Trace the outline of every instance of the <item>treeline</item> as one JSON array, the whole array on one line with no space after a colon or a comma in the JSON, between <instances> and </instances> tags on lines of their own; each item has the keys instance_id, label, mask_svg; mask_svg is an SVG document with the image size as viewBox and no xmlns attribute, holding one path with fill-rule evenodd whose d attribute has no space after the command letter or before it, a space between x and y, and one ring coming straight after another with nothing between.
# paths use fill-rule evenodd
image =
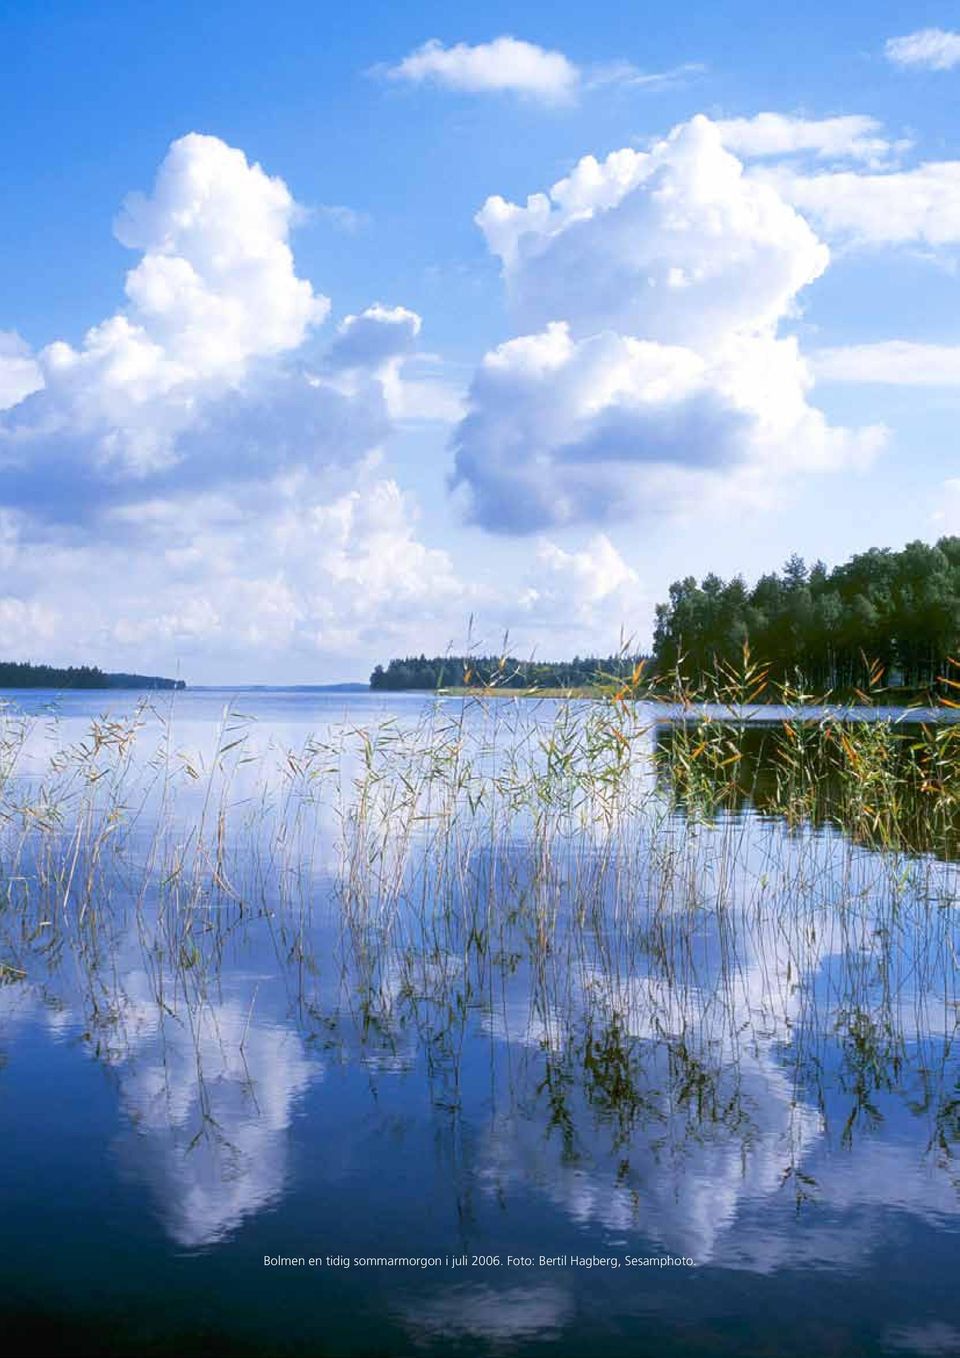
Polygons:
<instances>
[{"instance_id":1,"label":"treeline","mask_svg":"<svg viewBox=\"0 0 960 1358\"><path fill-rule=\"evenodd\" d=\"M525 689L560 688L565 689L592 686L608 678L629 676L639 658L620 655L608 657L574 657L572 661L546 662L520 659L516 657L478 656L439 656L431 658L421 656L390 660L386 667L377 665L370 677L370 688L376 690L431 690L454 687Z\"/></svg>"},{"instance_id":2,"label":"treeline","mask_svg":"<svg viewBox=\"0 0 960 1358\"><path fill-rule=\"evenodd\" d=\"M0 662L0 688L102 689L142 689L183 690L186 686L184 681L160 677L123 673L106 673L96 667L84 666L62 668L25 662Z\"/></svg>"},{"instance_id":3,"label":"treeline","mask_svg":"<svg viewBox=\"0 0 960 1358\"><path fill-rule=\"evenodd\" d=\"M960 649L960 536L943 537L933 545L913 541L902 550L872 549L829 571L821 561L809 568L799 556L792 555L781 572L763 575L751 589L739 575L728 582L711 573L700 582L691 576L670 586L669 602L657 606L654 639L655 667L662 674L680 667L692 680L715 669L718 661L737 662L747 642L754 657L770 664L772 679L793 682L800 676L810 692L866 688L875 662L883 667L886 685L918 690L936 688Z\"/></svg>"}]
</instances>

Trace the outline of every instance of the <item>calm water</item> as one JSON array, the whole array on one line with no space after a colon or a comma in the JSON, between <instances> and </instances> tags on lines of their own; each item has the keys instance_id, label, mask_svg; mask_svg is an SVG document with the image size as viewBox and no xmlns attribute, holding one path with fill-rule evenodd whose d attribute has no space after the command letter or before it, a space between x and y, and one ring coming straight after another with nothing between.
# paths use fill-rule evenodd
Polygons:
<instances>
[{"instance_id":1,"label":"calm water","mask_svg":"<svg viewBox=\"0 0 960 1358\"><path fill-rule=\"evenodd\" d=\"M349 802L365 758L355 738L335 769L325 754L307 777L309 743L371 724L401 739L432 707L426 698L260 691L235 696L239 716L222 723L227 692L162 695L135 743L122 826L91 869L68 815L58 841L67 871L54 881L20 826L6 829L0 914L0 1185L4 1331L58 1353L401 1354L948 1354L960 1352L960 1062L957 1055L960 876L948 854L881 857L826 826L785 830L748 806L710 826L692 823L651 799L643 826L605 819L586 794L548 840L535 816L519 815L507 835L484 831L484 803L445 840L430 815L415 820L389 799L375 834L358 838ZM130 694L6 695L31 718L11 785L23 792L106 711L129 712ZM465 731L493 768L555 719L556 704L510 704L514 717L446 702L438 729ZM206 817L213 890L173 871L197 817ZM220 833L211 809L217 750L230 746L229 814ZM81 906L86 871L101 873L93 899ZM164 794L160 768L176 771L177 798ZM365 1265L356 1260L393 1257L439 1262ZM265 1258L304 1258L305 1265L264 1265Z\"/></svg>"}]
</instances>

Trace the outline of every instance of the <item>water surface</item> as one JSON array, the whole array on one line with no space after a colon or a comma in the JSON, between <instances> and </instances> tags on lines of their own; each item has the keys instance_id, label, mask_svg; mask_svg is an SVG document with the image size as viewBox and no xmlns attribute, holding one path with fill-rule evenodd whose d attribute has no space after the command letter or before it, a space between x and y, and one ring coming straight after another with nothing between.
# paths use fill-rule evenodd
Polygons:
<instances>
[{"instance_id":1,"label":"water surface","mask_svg":"<svg viewBox=\"0 0 960 1358\"><path fill-rule=\"evenodd\" d=\"M26 720L7 796L24 807L58 759L90 757L45 851L15 817L5 826L0 924L0 1195L6 1332L63 1353L441 1354L940 1354L960 1351L958 1167L960 1076L957 1052L960 879L952 852L880 853L827 822L786 827L749 799L705 822L658 791L655 725L637 746L628 811L601 784L582 780L561 812L550 801L567 768L556 703L465 703L405 695L205 691L158 695L129 746L110 732L134 706L129 693L11 694L7 723ZM481 777L512 767L531 750L544 784L505 819L480 796ZM438 763L413 810L401 776L423 778L422 732L431 730ZM89 743L92 721L116 741L125 773ZM109 835L89 837L111 795L121 810ZM440 1262L368 1266L354 1261L390 1257Z\"/></svg>"}]
</instances>

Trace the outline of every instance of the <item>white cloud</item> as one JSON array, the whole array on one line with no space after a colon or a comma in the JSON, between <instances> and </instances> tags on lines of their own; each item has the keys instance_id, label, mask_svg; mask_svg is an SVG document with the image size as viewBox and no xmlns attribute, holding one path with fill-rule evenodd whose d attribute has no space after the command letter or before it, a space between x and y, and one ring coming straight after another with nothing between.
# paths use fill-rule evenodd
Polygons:
<instances>
[{"instance_id":1,"label":"white cloud","mask_svg":"<svg viewBox=\"0 0 960 1358\"><path fill-rule=\"evenodd\" d=\"M1 492L8 502L42 516L80 521L118 503L226 483L356 463L377 455L395 418L452 418L444 388L407 381L402 366L413 356L421 318L405 308L376 305L344 320L327 354L311 356L307 344L330 304L296 273L287 236L299 213L287 186L217 139L192 134L174 143L161 166L151 196L131 195L117 224L119 238L144 254L125 279L129 306L90 329L78 350L59 341L44 348L35 361L12 336L0 348L0 383L13 403L0 427Z\"/></svg>"},{"instance_id":2,"label":"white cloud","mask_svg":"<svg viewBox=\"0 0 960 1358\"><path fill-rule=\"evenodd\" d=\"M582 603L590 605L607 599L627 586L634 586L639 582L636 572L630 568L605 534L598 534L583 550L568 552L548 541L543 542L538 552L538 559L547 578L556 583L557 590L568 601L576 606Z\"/></svg>"},{"instance_id":3,"label":"white cloud","mask_svg":"<svg viewBox=\"0 0 960 1358\"><path fill-rule=\"evenodd\" d=\"M199 423L211 403L232 397L256 365L295 350L327 313L330 303L296 274L287 237L297 209L285 184L215 137L191 134L174 142L161 166L151 196L130 195L115 227L119 240L143 254L125 279L129 306L89 330L80 349L57 340L36 356L45 389L12 421L13 439L5 448L31 462L38 446L69 445L69 456L113 477L148 475L177 462L179 435Z\"/></svg>"},{"instance_id":4,"label":"white cloud","mask_svg":"<svg viewBox=\"0 0 960 1358\"><path fill-rule=\"evenodd\" d=\"M11 657L33 660L38 658L37 647L52 644L56 638L60 621L59 611L55 607L32 600L11 596L0 596L0 626L4 640L5 653Z\"/></svg>"},{"instance_id":5,"label":"white cloud","mask_svg":"<svg viewBox=\"0 0 960 1358\"><path fill-rule=\"evenodd\" d=\"M916 67L941 71L951 69L960 64L960 33L932 27L887 40L884 53L892 63L905 67Z\"/></svg>"},{"instance_id":6,"label":"white cloud","mask_svg":"<svg viewBox=\"0 0 960 1358\"><path fill-rule=\"evenodd\" d=\"M465 394L459 384L443 374L432 374L427 371L419 372L419 364L411 363L396 382L385 382L385 392L390 416L400 424L418 424L427 423L456 424L466 413Z\"/></svg>"},{"instance_id":7,"label":"white cloud","mask_svg":"<svg viewBox=\"0 0 960 1358\"><path fill-rule=\"evenodd\" d=\"M373 376L380 385L388 416L395 421L453 423L463 415L463 398L459 390L442 375L428 375L419 371L431 356L416 354L416 341L422 325L419 315L403 307L387 307L377 303L358 315L350 315L339 325L336 339L325 356L324 369L327 380L347 394L356 394L358 377L362 387Z\"/></svg>"},{"instance_id":8,"label":"white cloud","mask_svg":"<svg viewBox=\"0 0 960 1358\"><path fill-rule=\"evenodd\" d=\"M110 668L167 673L179 668L188 682L206 682L224 673L236 681L264 679L281 663L285 681L366 675L374 660L409 649L411 635L419 648L440 653L464 636L471 614L488 639L509 630L523 652L533 648L547 659L586 649L613 650L622 626L639 628L641 607L650 604L633 571L610 539L601 534L576 547L541 541L528 564L506 577L475 562L466 580L449 553L421 540L416 504L394 481L370 468L318 478L299 473L267 482L126 503L107 512L93 542L70 529L49 530L39 538L30 521L0 521L0 565L5 579L0 614L10 653L64 663L80 659Z\"/></svg>"},{"instance_id":9,"label":"white cloud","mask_svg":"<svg viewBox=\"0 0 960 1358\"><path fill-rule=\"evenodd\" d=\"M16 333L0 331L0 411L11 408L44 385L40 368L25 342Z\"/></svg>"},{"instance_id":10,"label":"white cloud","mask_svg":"<svg viewBox=\"0 0 960 1358\"><path fill-rule=\"evenodd\" d=\"M646 153L624 147L601 162L585 156L568 177L519 206L496 196L487 200L477 217L492 252L500 256L515 322L526 333L563 318L578 336L607 328L668 343L702 343L722 330L768 328L785 314L797 292L826 270L830 254L806 223L775 190L744 175L740 162L723 148L720 132L709 120L699 115Z\"/></svg>"},{"instance_id":11,"label":"white cloud","mask_svg":"<svg viewBox=\"0 0 960 1358\"><path fill-rule=\"evenodd\" d=\"M463 415L463 393L448 364L418 349L421 318L410 309L378 302L344 318L324 345L315 334L330 305L295 269L288 236L300 213L285 185L215 138L191 136L173 144L149 196L129 199L118 230L123 240L141 253L127 276L127 303L74 346L54 342L33 359L21 341L5 337L0 367L13 403L0 420L0 617L11 653L58 663L87 661L107 668L182 674L191 682L251 678L312 679L364 674L373 661L416 644L443 652L474 614L488 633L523 627L523 647L612 649L624 618L636 615L637 578L609 539L601 535L580 546L548 542L506 574L474 563L464 579L449 553L422 540L417 506L383 467L385 443L400 423L453 422ZM627 418L642 418L629 392L618 393L619 370L646 362L650 384L693 382L700 360L684 351L640 354L614 335L581 353L573 340L570 367L595 368L609 345L611 403L621 400Z\"/></svg>"},{"instance_id":12,"label":"white cloud","mask_svg":"<svg viewBox=\"0 0 960 1358\"><path fill-rule=\"evenodd\" d=\"M187 668L210 652L252 665L254 677L278 649L296 657L308 670L311 657L355 655L364 637L380 636L383 647L420 623L427 634L436 623L438 643L447 642L450 616L470 609L447 552L426 548L416 537L416 508L392 480L372 474L350 474L346 491L302 474L255 484L245 495L233 488L197 496L186 494L122 505L102 520L95 541L78 540L73 530L36 537L25 524L18 541L8 541L4 560L7 597L0 602L0 613L13 635L38 635L38 620L49 643L68 633L77 652L117 668L141 656L154 664L182 657Z\"/></svg>"},{"instance_id":13,"label":"white cloud","mask_svg":"<svg viewBox=\"0 0 960 1358\"><path fill-rule=\"evenodd\" d=\"M677 87L705 70L700 62L685 62L661 71L646 71L627 61L601 62L582 69L563 54L508 36L501 36L490 42L474 45L462 43L447 48L435 39L424 44L394 66L373 68L390 79L419 84L430 82L449 89L471 93L513 93L551 106L573 103L582 92L617 86L652 92Z\"/></svg>"},{"instance_id":14,"label":"white cloud","mask_svg":"<svg viewBox=\"0 0 960 1358\"><path fill-rule=\"evenodd\" d=\"M960 346L893 340L819 350L811 355L811 363L818 378L830 381L853 383L871 383L901 386L932 387L960 386Z\"/></svg>"},{"instance_id":15,"label":"white cloud","mask_svg":"<svg viewBox=\"0 0 960 1358\"><path fill-rule=\"evenodd\" d=\"M827 172L807 176L780 167L763 173L764 180L828 234L863 246L913 244L936 247L960 243L960 161L929 162L907 170L866 174L849 171Z\"/></svg>"},{"instance_id":16,"label":"white cloud","mask_svg":"<svg viewBox=\"0 0 960 1358\"><path fill-rule=\"evenodd\" d=\"M593 66L584 74L583 83L585 88L590 89L618 86L650 92L675 88L704 73L706 67L700 62L686 62L662 71L646 71L627 61L617 61Z\"/></svg>"},{"instance_id":17,"label":"white cloud","mask_svg":"<svg viewBox=\"0 0 960 1358\"><path fill-rule=\"evenodd\" d=\"M329 223L338 230L348 235L356 235L368 229L371 225L373 219L369 213L340 204L324 204L315 209L318 216Z\"/></svg>"},{"instance_id":18,"label":"white cloud","mask_svg":"<svg viewBox=\"0 0 960 1358\"><path fill-rule=\"evenodd\" d=\"M235 370L250 356L282 352L300 345L309 327L326 317L330 302L315 295L308 281L297 278L287 237L297 208L283 180L267 176L258 164L250 165L243 153L216 138L193 133L174 142L160 168L151 197L130 194L114 228L120 243L143 252L143 259L127 277L126 291L139 318L174 360L203 375Z\"/></svg>"},{"instance_id":19,"label":"white cloud","mask_svg":"<svg viewBox=\"0 0 960 1358\"><path fill-rule=\"evenodd\" d=\"M0 431L0 557L5 575L0 610L9 646L36 659L38 643L54 659L86 658L113 667L169 669L182 657L186 667L210 654L272 669L281 650L308 668L312 657L381 651L399 631L444 616L437 643L446 645L451 611L470 611L448 555L423 545L416 536L416 506L376 465L396 419L451 419L449 394L442 380L406 375L403 367L415 357L421 318L408 309L377 304L345 319L324 354L306 346L330 304L296 273L287 237L298 211L285 185L215 138L192 135L172 144L150 195L129 198L117 228L123 242L143 252L126 279L127 307L91 329L79 348L55 342L33 360L20 340L6 335L0 347L0 379L9 404Z\"/></svg>"},{"instance_id":20,"label":"white cloud","mask_svg":"<svg viewBox=\"0 0 960 1358\"><path fill-rule=\"evenodd\" d=\"M694 349L640 340L608 331L574 342L565 323L553 323L542 332L510 341L487 355L473 382L468 413L455 435L455 483L468 493L468 517L494 531L521 533L570 524L626 521L653 509L679 509L693 502L715 476L742 472L750 478L868 463L883 444L883 431L875 426L857 431L830 428L821 413L807 402L808 375L794 339L729 335L725 346L705 358Z\"/></svg>"},{"instance_id":21,"label":"white cloud","mask_svg":"<svg viewBox=\"0 0 960 1358\"><path fill-rule=\"evenodd\" d=\"M812 380L794 339L778 338L778 324L794 312L798 293L826 269L830 254L800 215L769 185L745 175L739 161L724 148L718 127L698 116L646 153L624 148L601 162L587 156L547 194L534 194L522 207L491 197L477 216L492 251L500 257L518 336L489 353L475 375L467 415L456 433L454 482L466 494L469 516L489 529L521 533L574 522L600 523L681 502L720 473L775 476L793 470L824 469L869 458L883 440L881 430L833 430L806 398Z\"/></svg>"},{"instance_id":22,"label":"white cloud","mask_svg":"<svg viewBox=\"0 0 960 1358\"><path fill-rule=\"evenodd\" d=\"M90 330L82 345L48 344L35 362L19 339L4 337L0 367L12 404L0 423L0 617L12 652L62 663L82 659L108 667L182 673L197 682L219 674L315 678L318 663L362 673L371 659L416 643L442 651L480 606L506 626L519 617L534 631L570 613L560 579L582 599L582 616L609 623L577 553L543 560L511 581L459 577L449 554L420 541L417 505L382 468L383 446L399 422L454 421L463 413L462 396L442 362L417 350L421 318L408 308L377 303L343 319L325 349L312 339L330 304L296 273L287 237L298 212L287 187L214 138L191 136L173 144L150 196L129 199L119 230L124 241L143 252L127 277L128 306Z\"/></svg>"},{"instance_id":23,"label":"white cloud","mask_svg":"<svg viewBox=\"0 0 960 1358\"><path fill-rule=\"evenodd\" d=\"M330 349L325 362L331 370L383 372L393 370L398 362L413 353L415 340L421 330L421 319L417 314L403 307L387 307L378 302L358 315L348 315L338 328L337 337Z\"/></svg>"},{"instance_id":24,"label":"white cloud","mask_svg":"<svg viewBox=\"0 0 960 1358\"><path fill-rule=\"evenodd\" d=\"M418 84L432 82L449 89L473 93L511 92L548 104L566 104L575 98L580 80L578 68L564 55L509 36L500 36L490 42L473 45L462 43L447 47L437 40L428 41L386 72L389 78Z\"/></svg>"},{"instance_id":25,"label":"white cloud","mask_svg":"<svg viewBox=\"0 0 960 1358\"><path fill-rule=\"evenodd\" d=\"M641 588L638 574L628 564L606 534L596 535L583 546L569 551L545 538L539 543L534 566L528 574L528 585L520 600L521 608L534 616L555 620L555 626L579 628L595 636L605 633L612 651L619 630L626 628L629 634L638 624L641 607L650 602Z\"/></svg>"},{"instance_id":26,"label":"white cloud","mask_svg":"<svg viewBox=\"0 0 960 1358\"><path fill-rule=\"evenodd\" d=\"M472 517L489 528L518 532L581 521L603 521L636 513L644 465L686 461L707 465L732 458L747 423L711 389L702 360L692 350L637 340L606 331L577 343L565 322L555 322L541 332L509 341L486 356L472 386L469 412L457 434L456 478L470 489ZM640 477L630 475L631 464L640 470Z\"/></svg>"},{"instance_id":27,"label":"white cloud","mask_svg":"<svg viewBox=\"0 0 960 1358\"><path fill-rule=\"evenodd\" d=\"M910 144L902 140L894 144L880 134L881 124L876 118L862 115L847 115L816 119L809 119L770 112L762 112L752 117L720 120L717 124L726 147L738 155L748 158L780 157L810 152L819 159L883 162L892 150L903 150Z\"/></svg>"}]
</instances>

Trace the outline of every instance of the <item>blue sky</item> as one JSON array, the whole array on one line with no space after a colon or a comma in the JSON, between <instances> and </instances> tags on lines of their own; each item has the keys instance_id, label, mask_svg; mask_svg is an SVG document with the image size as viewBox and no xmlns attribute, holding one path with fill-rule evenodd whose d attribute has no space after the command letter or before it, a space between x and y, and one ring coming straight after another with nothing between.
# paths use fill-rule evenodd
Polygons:
<instances>
[{"instance_id":1,"label":"blue sky","mask_svg":"<svg viewBox=\"0 0 960 1358\"><path fill-rule=\"evenodd\" d=\"M810 5L781 13L759 4L690 4L670 15L635 4L488 6L467 17L438 4L276 4L18 4L0 19L0 104L8 128L0 244L0 608L9 650L37 659L180 671L196 682L359 677L389 653L461 645L469 623L493 647L507 628L518 648L545 656L615 648L622 627L645 644L654 603L676 576L712 569L755 576L795 551L835 563L857 550L960 530L958 277L960 50L956 14L943 4Z\"/></svg>"}]
</instances>

